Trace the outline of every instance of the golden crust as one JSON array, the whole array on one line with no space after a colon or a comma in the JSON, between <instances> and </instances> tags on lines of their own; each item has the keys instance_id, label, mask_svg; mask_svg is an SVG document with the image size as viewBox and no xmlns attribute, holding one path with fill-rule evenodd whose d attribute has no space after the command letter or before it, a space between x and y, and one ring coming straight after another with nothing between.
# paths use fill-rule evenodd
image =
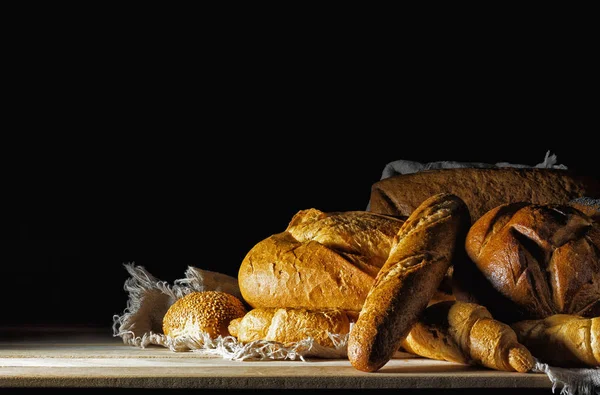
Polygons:
<instances>
[{"instance_id":1,"label":"golden crust","mask_svg":"<svg viewBox=\"0 0 600 395\"><path fill-rule=\"evenodd\" d=\"M330 347L335 346L330 335L344 335L349 333L350 321L346 313L338 309L324 310L314 310L285 308L259 309L250 310L243 318L234 320L230 325L230 331L240 342L245 343L259 340L274 341L287 344L311 338L317 343L323 346Z\"/></svg>"},{"instance_id":2,"label":"golden crust","mask_svg":"<svg viewBox=\"0 0 600 395\"><path fill-rule=\"evenodd\" d=\"M238 273L238 281L243 298L252 308L278 308L282 307L311 309L315 310L337 308L348 311L359 312L378 271L387 258L397 232L403 223L402 219L366 212L355 211L327 213L314 209L301 210L293 217L285 231L272 235L256 244L247 254L241 264Z\"/></svg>"},{"instance_id":3,"label":"golden crust","mask_svg":"<svg viewBox=\"0 0 600 395\"><path fill-rule=\"evenodd\" d=\"M202 292L193 292L177 300L169 309L163 318L163 330L164 334L172 337L185 336L187 335L196 336L203 332L208 334L212 338L229 335L228 326L233 319L244 316L247 311L242 301L233 295L224 292L214 291L204 291Z\"/></svg>"}]
</instances>

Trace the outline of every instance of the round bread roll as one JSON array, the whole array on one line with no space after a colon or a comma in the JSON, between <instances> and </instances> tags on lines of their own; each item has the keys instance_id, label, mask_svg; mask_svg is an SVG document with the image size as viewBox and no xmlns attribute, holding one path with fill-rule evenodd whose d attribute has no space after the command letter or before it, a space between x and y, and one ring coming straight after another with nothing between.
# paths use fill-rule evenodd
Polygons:
<instances>
[{"instance_id":1,"label":"round bread roll","mask_svg":"<svg viewBox=\"0 0 600 395\"><path fill-rule=\"evenodd\" d=\"M590 317L600 315L600 224L579 210L569 205L539 205L523 202L502 205L488 212L473 224L467 236L465 248L474 265L475 271L455 266L455 275L461 277L461 282L471 284L476 299L490 309L494 317L502 317L503 322L527 319L542 319L555 314L572 314ZM482 274L483 281L478 281L476 270Z\"/></svg>"},{"instance_id":2,"label":"round bread roll","mask_svg":"<svg viewBox=\"0 0 600 395\"><path fill-rule=\"evenodd\" d=\"M228 328L230 321L236 318L242 317L248 312L240 299L228 293L217 291L204 291L202 292L193 292L177 300L168 310L163 319L163 331L165 335L172 337L188 336L197 337L202 333L206 333L212 338L229 335Z\"/></svg>"}]
</instances>

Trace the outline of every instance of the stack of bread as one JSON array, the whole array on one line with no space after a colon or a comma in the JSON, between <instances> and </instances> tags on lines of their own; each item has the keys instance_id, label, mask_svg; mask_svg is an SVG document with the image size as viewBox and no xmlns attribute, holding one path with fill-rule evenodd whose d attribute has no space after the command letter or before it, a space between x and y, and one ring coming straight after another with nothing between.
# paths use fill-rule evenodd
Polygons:
<instances>
[{"instance_id":1,"label":"stack of bread","mask_svg":"<svg viewBox=\"0 0 600 395\"><path fill-rule=\"evenodd\" d=\"M600 198L600 184L597 179L577 176L565 170L532 168L490 169L461 168L431 170L391 177L373 184L369 211L323 212L316 209L299 210L285 230L258 242L242 260L237 276L242 298L236 301L213 294L207 308L219 313L218 323L202 314L181 313L183 302L170 307L178 313L166 313L163 325L165 333L185 333L203 320L213 336L234 336L241 344L261 340L286 344L310 338L322 346L332 347L336 336L346 336L347 358L356 369L370 373L379 370L400 350L428 358L478 365L505 371L529 372L537 359L559 366L600 366L600 225L595 208L576 199L584 197ZM200 299L188 301L188 311L199 306Z\"/></svg>"}]
</instances>

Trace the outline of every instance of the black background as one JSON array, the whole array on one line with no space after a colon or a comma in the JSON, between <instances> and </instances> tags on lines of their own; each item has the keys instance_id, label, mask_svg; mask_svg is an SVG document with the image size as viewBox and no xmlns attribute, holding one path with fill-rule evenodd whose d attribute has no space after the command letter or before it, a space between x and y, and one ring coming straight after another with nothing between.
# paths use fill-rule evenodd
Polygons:
<instances>
[{"instance_id":1,"label":"black background","mask_svg":"<svg viewBox=\"0 0 600 395\"><path fill-rule=\"evenodd\" d=\"M458 46L439 37L423 47L406 41L396 48L385 42L338 35L316 37L266 35L249 39L242 34L217 43L206 37L191 42L143 33L108 38L101 33L81 37L56 27L55 36L37 33L14 46L5 81L4 133L0 147L2 208L0 219L0 297L2 308L0 324L8 326L111 326L113 314L120 314L126 306L124 263L133 262L168 283L183 276L188 265L235 275L244 256L259 240L283 230L296 211L313 207L324 211L365 210L372 184L378 180L385 165L393 160L509 162L533 165L542 162L547 151L557 154L559 162L574 170L598 175L597 107L587 94L597 92L585 54L557 40L533 53L505 47L500 40ZM562 55L569 62L557 63L557 44Z\"/></svg>"}]
</instances>

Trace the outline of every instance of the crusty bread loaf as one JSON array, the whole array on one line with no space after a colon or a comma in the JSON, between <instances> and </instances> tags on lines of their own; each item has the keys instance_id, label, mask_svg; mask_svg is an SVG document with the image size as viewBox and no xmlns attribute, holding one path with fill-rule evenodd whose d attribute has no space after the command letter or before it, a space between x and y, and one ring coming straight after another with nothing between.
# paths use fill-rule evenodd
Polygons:
<instances>
[{"instance_id":1,"label":"crusty bread loaf","mask_svg":"<svg viewBox=\"0 0 600 395\"><path fill-rule=\"evenodd\" d=\"M281 308L275 308L263 309L259 308L250 310L245 316L232 321L229 326L229 332L241 342L246 343L259 340L274 341L286 344L297 342L311 338L318 344L327 347L334 347L335 345L332 335L347 335L350 327L350 320L344 311L335 309L327 310L316 310Z\"/></svg>"},{"instance_id":2,"label":"crusty bread loaf","mask_svg":"<svg viewBox=\"0 0 600 395\"><path fill-rule=\"evenodd\" d=\"M451 193L460 197L468 206L472 222L490 210L500 205L512 202L525 201L537 204L565 204L573 199L585 196L596 198L600 197L600 180L590 176L577 175L567 170L543 168L457 168L426 170L415 173L398 175L383 179L372 185L369 210L373 212L397 216L407 216L428 197L441 192Z\"/></svg>"},{"instance_id":3,"label":"crusty bread loaf","mask_svg":"<svg viewBox=\"0 0 600 395\"><path fill-rule=\"evenodd\" d=\"M285 307L318 310L335 308L359 312L377 273L387 258L397 232L404 220L364 211L355 211L328 213L313 209L299 211L292 219L284 232L274 234L256 244L245 256L238 271L238 283L244 300L253 308L278 308Z\"/></svg>"},{"instance_id":4,"label":"crusty bread loaf","mask_svg":"<svg viewBox=\"0 0 600 395\"><path fill-rule=\"evenodd\" d=\"M196 338L200 338L205 332L212 338L229 335L228 328L230 321L236 318L243 317L247 311L242 301L233 295L219 291L204 291L202 292L193 292L180 298L173 304L169 308L163 318L163 333L171 337L175 337L190 336Z\"/></svg>"},{"instance_id":5,"label":"crusty bread loaf","mask_svg":"<svg viewBox=\"0 0 600 395\"><path fill-rule=\"evenodd\" d=\"M538 320L524 320L512 324L520 342L527 346L534 356L544 362L553 366L568 367L600 367L600 317L588 318L575 315L563 314L557 314Z\"/></svg>"},{"instance_id":6,"label":"crusty bread loaf","mask_svg":"<svg viewBox=\"0 0 600 395\"><path fill-rule=\"evenodd\" d=\"M507 323L527 319L540 319L555 314L572 314L590 317L600 315L600 225L570 205L539 205L521 202L502 205L491 210L474 223L468 233L465 246L471 261L460 262L455 268L455 280L491 311L492 315ZM483 274L483 279L471 275L475 270ZM458 291L457 298L463 300ZM472 266L466 269L463 264Z\"/></svg>"},{"instance_id":7,"label":"crusty bread loaf","mask_svg":"<svg viewBox=\"0 0 600 395\"><path fill-rule=\"evenodd\" d=\"M526 372L530 371L536 363L529 350L518 342L516 334L510 326L494 319L489 311L483 306L477 304L454 301L447 301L431 305L427 307L402 344L403 349L411 353L433 359L483 366L496 370Z\"/></svg>"},{"instance_id":8,"label":"crusty bread loaf","mask_svg":"<svg viewBox=\"0 0 600 395\"><path fill-rule=\"evenodd\" d=\"M377 275L375 283L369 292L356 322L351 329L348 344L348 356L351 363L356 369L367 372L376 371L388 362L396 351L434 295L450 266L456 249L461 247L470 222L468 210L463 201L455 195L442 193L427 198L408 218L399 230L393 247L386 262Z\"/></svg>"}]
</instances>

